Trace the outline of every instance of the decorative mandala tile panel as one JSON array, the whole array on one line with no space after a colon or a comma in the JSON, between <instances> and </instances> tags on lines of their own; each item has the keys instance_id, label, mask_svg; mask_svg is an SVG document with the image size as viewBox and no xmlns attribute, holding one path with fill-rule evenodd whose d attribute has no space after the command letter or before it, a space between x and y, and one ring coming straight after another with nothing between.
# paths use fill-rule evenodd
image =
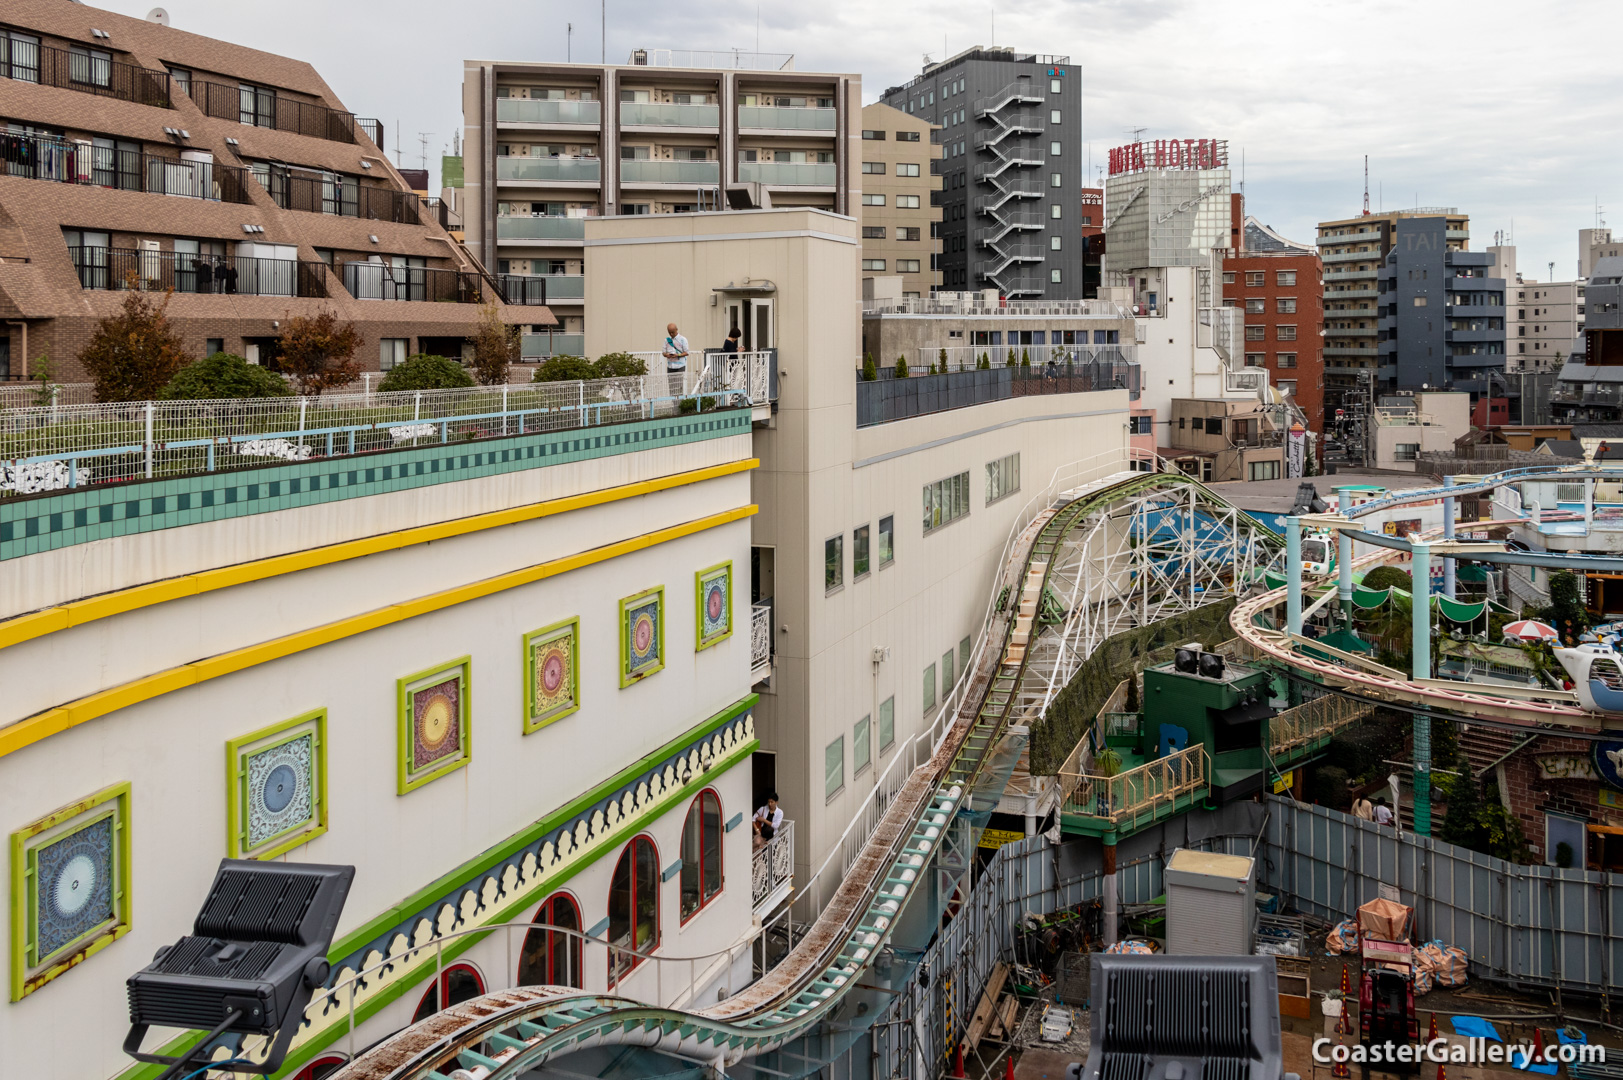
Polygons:
<instances>
[{"instance_id":1,"label":"decorative mandala tile panel","mask_svg":"<svg viewBox=\"0 0 1623 1080\"><path fill-rule=\"evenodd\" d=\"M622 625L622 687L661 670L664 665L663 589L661 588L621 601Z\"/></svg>"},{"instance_id":2,"label":"decorative mandala tile panel","mask_svg":"<svg viewBox=\"0 0 1623 1080\"><path fill-rule=\"evenodd\" d=\"M579 628L578 619L526 635L526 670L527 674L525 732L529 733L552 721L574 712L579 708L578 664Z\"/></svg>"},{"instance_id":3,"label":"decorative mandala tile panel","mask_svg":"<svg viewBox=\"0 0 1623 1080\"><path fill-rule=\"evenodd\" d=\"M398 791L402 794L468 762L471 756L468 700L469 660L465 657L452 663L400 681L401 760Z\"/></svg>"},{"instance_id":4,"label":"decorative mandala tile panel","mask_svg":"<svg viewBox=\"0 0 1623 1080\"><path fill-rule=\"evenodd\" d=\"M732 584L732 565L730 562L698 573L698 648L705 648L730 636L732 632L733 593Z\"/></svg>"},{"instance_id":5,"label":"decorative mandala tile panel","mask_svg":"<svg viewBox=\"0 0 1623 1080\"><path fill-rule=\"evenodd\" d=\"M231 857L268 859L303 844L326 831L326 712L319 710L228 743L229 780L233 814L230 824Z\"/></svg>"}]
</instances>

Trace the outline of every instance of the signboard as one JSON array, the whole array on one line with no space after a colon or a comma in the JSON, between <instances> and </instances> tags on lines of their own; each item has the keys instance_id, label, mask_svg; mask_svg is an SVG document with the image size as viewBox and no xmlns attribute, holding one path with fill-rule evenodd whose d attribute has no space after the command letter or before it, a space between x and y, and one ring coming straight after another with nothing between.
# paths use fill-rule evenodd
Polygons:
<instances>
[{"instance_id":1,"label":"signboard","mask_svg":"<svg viewBox=\"0 0 1623 1080\"><path fill-rule=\"evenodd\" d=\"M1410 534L1421 531L1421 519L1397 519L1386 522L1383 527L1384 535L1406 537Z\"/></svg>"},{"instance_id":2,"label":"signboard","mask_svg":"<svg viewBox=\"0 0 1623 1080\"><path fill-rule=\"evenodd\" d=\"M1592 759L1595 771L1599 778L1614 789L1623 790L1623 733L1615 732L1603 732L1619 741L1598 741L1593 744Z\"/></svg>"},{"instance_id":3,"label":"signboard","mask_svg":"<svg viewBox=\"0 0 1623 1080\"><path fill-rule=\"evenodd\" d=\"M1282 774L1282 776L1274 780L1272 786L1272 792L1275 794L1281 794L1294 786L1294 770Z\"/></svg>"},{"instance_id":4,"label":"signboard","mask_svg":"<svg viewBox=\"0 0 1623 1080\"><path fill-rule=\"evenodd\" d=\"M1173 139L1134 143L1111 149L1109 153L1109 176L1153 169L1204 170L1226 167L1229 162L1226 140L1203 139Z\"/></svg>"},{"instance_id":5,"label":"signboard","mask_svg":"<svg viewBox=\"0 0 1623 1080\"><path fill-rule=\"evenodd\" d=\"M1580 754L1556 753L1538 756L1535 760L1540 778L1546 780L1595 780L1600 777L1590 759Z\"/></svg>"},{"instance_id":6,"label":"signboard","mask_svg":"<svg viewBox=\"0 0 1623 1080\"><path fill-rule=\"evenodd\" d=\"M1287 443L1286 474L1288 478L1300 478L1304 476L1304 469L1306 448L1305 429L1299 422L1293 422L1288 433Z\"/></svg>"},{"instance_id":7,"label":"signboard","mask_svg":"<svg viewBox=\"0 0 1623 1080\"><path fill-rule=\"evenodd\" d=\"M1623 811L1623 792L1601 788L1598 792L1598 802L1601 807Z\"/></svg>"},{"instance_id":8,"label":"signboard","mask_svg":"<svg viewBox=\"0 0 1623 1080\"><path fill-rule=\"evenodd\" d=\"M1007 844L1024 839L1025 835L1022 831L987 828L982 833L977 847L995 850Z\"/></svg>"}]
</instances>

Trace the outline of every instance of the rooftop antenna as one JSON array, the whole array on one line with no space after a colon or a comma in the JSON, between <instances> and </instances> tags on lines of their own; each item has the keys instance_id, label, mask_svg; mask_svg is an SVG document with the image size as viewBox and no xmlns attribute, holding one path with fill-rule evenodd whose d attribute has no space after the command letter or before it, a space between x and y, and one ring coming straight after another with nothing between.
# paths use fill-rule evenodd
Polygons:
<instances>
[{"instance_id":1,"label":"rooftop antenna","mask_svg":"<svg viewBox=\"0 0 1623 1080\"><path fill-rule=\"evenodd\" d=\"M423 169L427 170L427 152L429 139L434 133L419 132L420 152L420 165Z\"/></svg>"},{"instance_id":2,"label":"rooftop antenna","mask_svg":"<svg viewBox=\"0 0 1623 1080\"><path fill-rule=\"evenodd\" d=\"M1144 134L1148 131L1146 127L1133 127L1128 130L1134 143L1141 142Z\"/></svg>"},{"instance_id":3,"label":"rooftop antenna","mask_svg":"<svg viewBox=\"0 0 1623 1080\"><path fill-rule=\"evenodd\" d=\"M572 63L572 36L573 24L570 22L566 24L566 62Z\"/></svg>"},{"instance_id":4,"label":"rooftop antenna","mask_svg":"<svg viewBox=\"0 0 1623 1080\"><path fill-rule=\"evenodd\" d=\"M601 47L602 51L601 56L601 63L606 63L606 0L600 0L600 17L601 21L600 32Z\"/></svg>"},{"instance_id":5,"label":"rooftop antenna","mask_svg":"<svg viewBox=\"0 0 1623 1080\"><path fill-rule=\"evenodd\" d=\"M1364 179L1363 202L1363 216L1370 216L1370 204L1368 186L1368 155L1364 155Z\"/></svg>"}]
</instances>

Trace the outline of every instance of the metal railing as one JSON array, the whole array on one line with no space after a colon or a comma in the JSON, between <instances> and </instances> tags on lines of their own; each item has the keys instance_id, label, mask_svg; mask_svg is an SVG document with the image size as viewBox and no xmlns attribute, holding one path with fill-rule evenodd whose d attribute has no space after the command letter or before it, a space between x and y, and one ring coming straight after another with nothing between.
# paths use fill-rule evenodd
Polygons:
<instances>
[{"instance_id":1,"label":"metal railing","mask_svg":"<svg viewBox=\"0 0 1623 1080\"><path fill-rule=\"evenodd\" d=\"M753 604L751 610L751 650L752 684L770 676L773 647L773 605L770 599Z\"/></svg>"},{"instance_id":2,"label":"metal railing","mask_svg":"<svg viewBox=\"0 0 1623 1080\"><path fill-rule=\"evenodd\" d=\"M331 393L315 397L132 402L30 407L0 411L0 459L22 467L30 493L145 478L184 476L224 468L337 457L412 446L584 428L668 416L737 403L749 393L747 385L702 391L695 376L677 388L662 373L619 379L536 383L415 392ZM13 488L0 488L0 495L19 493Z\"/></svg>"},{"instance_id":3,"label":"metal railing","mask_svg":"<svg viewBox=\"0 0 1623 1080\"><path fill-rule=\"evenodd\" d=\"M757 182L769 185L788 186L811 186L832 187L836 184L837 167L834 163L758 162L739 162L738 173L740 182Z\"/></svg>"},{"instance_id":4,"label":"metal railing","mask_svg":"<svg viewBox=\"0 0 1623 1080\"><path fill-rule=\"evenodd\" d=\"M559 355L584 356L584 334L574 333L531 333L522 335L521 346L521 356L527 361L535 361Z\"/></svg>"},{"instance_id":5,"label":"metal railing","mask_svg":"<svg viewBox=\"0 0 1623 1080\"><path fill-rule=\"evenodd\" d=\"M420 220L423 225L436 221L443 230L457 230L463 227L462 217L443 200L437 197L428 197L419 199Z\"/></svg>"},{"instance_id":6,"label":"metal railing","mask_svg":"<svg viewBox=\"0 0 1623 1080\"><path fill-rule=\"evenodd\" d=\"M58 384L36 380L0 382L0 410L46 406L89 404L95 401L95 383Z\"/></svg>"},{"instance_id":7,"label":"metal railing","mask_svg":"<svg viewBox=\"0 0 1623 1080\"><path fill-rule=\"evenodd\" d=\"M1374 706L1334 694L1326 694L1299 705L1281 711L1268 720L1270 754L1277 757L1323 739L1367 716L1373 711Z\"/></svg>"},{"instance_id":8,"label":"metal railing","mask_svg":"<svg viewBox=\"0 0 1623 1080\"><path fill-rule=\"evenodd\" d=\"M356 127L377 146L381 152L384 148L384 134L382 122L378 119L356 117L355 122Z\"/></svg>"},{"instance_id":9,"label":"metal railing","mask_svg":"<svg viewBox=\"0 0 1623 1080\"><path fill-rule=\"evenodd\" d=\"M703 367L699 385L701 391L716 392L728 388L746 389L752 403L763 404L777 400L777 349L729 353L716 350L705 350L703 354ZM634 354L644 358L650 372L664 369L664 358L656 352Z\"/></svg>"},{"instance_id":10,"label":"metal railing","mask_svg":"<svg viewBox=\"0 0 1623 1080\"><path fill-rule=\"evenodd\" d=\"M342 281L347 291L357 300L388 300L451 303L480 303L484 298L481 277L475 273L424 267L405 267L379 262L358 261L341 264Z\"/></svg>"},{"instance_id":11,"label":"metal railing","mask_svg":"<svg viewBox=\"0 0 1623 1080\"><path fill-rule=\"evenodd\" d=\"M500 98L496 102L496 118L498 123L564 124L597 127L601 122L601 103L594 100L555 100Z\"/></svg>"},{"instance_id":12,"label":"metal railing","mask_svg":"<svg viewBox=\"0 0 1623 1080\"><path fill-rule=\"evenodd\" d=\"M738 110L738 129L772 130L833 131L836 126L837 109L822 107L792 107L739 105Z\"/></svg>"},{"instance_id":13,"label":"metal railing","mask_svg":"<svg viewBox=\"0 0 1623 1080\"><path fill-rule=\"evenodd\" d=\"M933 365L945 363L948 373L975 369L984 354L991 368L1006 368L1011 351L1017 368L1025 358L1034 373L1052 361L1059 366L1083 364L1090 362L1136 362L1136 345L1109 343L1077 344L951 346L931 348L922 346L915 349L916 360L909 368L920 377Z\"/></svg>"},{"instance_id":14,"label":"metal railing","mask_svg":"<svg viewBox=\"0 0 1623 1080\"><path fill-rule=\"evenodd\" d=\"M549 293L556 297L558 279L548 275L525 275L503 274L498 277L504 302L511 305L530 306L545 306L549 301ZM564 298L568 298L568 290L564 289ZM578 274L574 280L584 281Z\"/></svg>"},{"instance_id":15,"label":"metal railing","mask_svg":"<svg viewBox=\"0 0 1623 1080\"><path fill-rule=\"evenodd\" d=\"M1023 396L1126 389L1135 401L1140 391L1140 366L1132 361L1097 361L1064 366L1052 375L1039 368L1007 367L905 378L883 377L870 383L857 376L857 424L858 428Z\"/></svg>"},{"instance_id":16,"label":"metal railing","mask_svg":"<svg viewBox=\"0 0 1623 1080\"><path fill-rule=\"evenodd\" d=\"M356 176L312 177L292 173L281 167L273 167L268 170L255 170L256 177L279 207L285 209L414 225L430 223L421 212L419 196L414 192L362 184Z\"/></svg>"},{"instance_id":17,"label":"metal railing","mask_svg":"<svg viewBox=\"0 0 1623 1080\"><path fill-rule=\"evenodd\" d=\"M795 54L780 54L744 51L738 49L714 51L665 49L638 50L633 54L630 63L641 66L769 71L793 70Z\"/></svg>"},{"instance_id":18,"label":"metal railing","mask_svg":"<svg viewBox=\"0 0 1623 1080\"><path fill-rule=\"evenodd\" d=\"M1130 828L1171 808L1179 797L1192 796L1208 787L1210 782L1210 760L1203 745L1196 745L1111 776L1062 773L1059 777L1064 794L1062 812L1108 820L1113 826Z\"/></svg>"},{"instance_id":19,"label":"metal railing","mask_svg":"<svg viewBox=\"0 0 1623 1080\"><path fill-rule=\"evenodd\" d=\"M752 853L752 906L758 916L767 915L788 896L793 887L794 821L785 819L771 840Z\"/></svg>"},{"instance_id":20,"label":"metal railing","mask_svg":"<svg viewBox=\"0 0 1623 1080\"><path fill-rule=\"evenodd\" d=\"M111 58L92 50L66 50L14 38L9 41L9 62L0 63L0 73L16 81L68 89L155 107L173 108L170 74Z\"/></svg>"},{"instance_id":21,"label":"metal railing","mask_svg":"<svg viewBox=\"0 0 1623 1080\"><path fill-rule=\"evenodd\" d=\"M240 256L194 254L182 252L91 247L73 247L68 249L83 289L162 291L172 289L178 293L326 298L326 267L325 263Z\"/></svg>"},{"instance_id":22,"label":"metal railing","mask_svg":"<svg viewBox=\"0 0 1623 1080\"><path fill-rule=\"evenodd\" d=\"M247 169L213 162L173 158L97 145L87 140L70 140L40 135L0 134L0 175L64 183L246 204L252 201L246 187Z\"/></svg>"},{"instance_id":23,"label":"metal railing","mask_svg":"<svg viewBox=\"0 0 1623 1080\"><path fill-rule=\"evenodd\" d=\"M970 293L953 296L940 294L930 297L913 297L864 300L863 314L1011 315L1016 316L1091 316L1127 319L1132 315L1123 307L1109 300L1011 300L987 299L983 293Z\"/></svg>"},{"instance_id":24,"label":"metal railing","mask_svg":"<svg viewBox=\"0 0 1623 1080\"><path fill-rule=\"evenodd\" d=\"M255 84L225 84L194 78L191 85L191 95L205 114L211 117L333 141L354 143L357 123L355 114L284 96L273 88Z\"/></svg>"}]
</instances>

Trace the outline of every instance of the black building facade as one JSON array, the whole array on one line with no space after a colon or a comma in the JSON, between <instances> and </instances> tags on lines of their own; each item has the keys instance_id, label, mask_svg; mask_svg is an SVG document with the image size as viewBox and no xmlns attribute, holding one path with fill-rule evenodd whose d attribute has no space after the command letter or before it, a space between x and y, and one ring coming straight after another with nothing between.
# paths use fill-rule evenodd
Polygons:
<instances>
[{"instance_id":1,"label":"black building facade","mask_svg":"<svg viewBox=\"0 0 1623 1080\"><path fill-rule=\"evenodd\" d=\"M1382 391L1434 389L1487 393L1491 374L1503 374L1505 366L1504 279L1487 276L1494 261L1490 254L1449 249L1445 217L1399 218L1393 225L1390 248L1377 278L1378 300L1377 389Z\"/></svg>"}]
</instances>

